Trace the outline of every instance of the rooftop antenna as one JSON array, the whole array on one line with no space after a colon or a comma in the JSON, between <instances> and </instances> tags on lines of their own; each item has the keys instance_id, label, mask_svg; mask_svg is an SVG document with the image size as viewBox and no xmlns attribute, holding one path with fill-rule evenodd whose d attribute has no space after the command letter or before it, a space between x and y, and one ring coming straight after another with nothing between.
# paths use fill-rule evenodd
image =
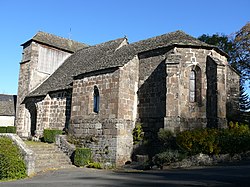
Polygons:
<instances>
[{"instance_id":1,"label":"rooftop antenna","mask_svg":"<svg viewBox=\"0 0 250 187\"><path fill-rule=\"evenodd\" d=\"M70 28L69 32L68 36L69 34L69 39L71 39L72 35L71 28Z\"/></svg>"}]
</instances>

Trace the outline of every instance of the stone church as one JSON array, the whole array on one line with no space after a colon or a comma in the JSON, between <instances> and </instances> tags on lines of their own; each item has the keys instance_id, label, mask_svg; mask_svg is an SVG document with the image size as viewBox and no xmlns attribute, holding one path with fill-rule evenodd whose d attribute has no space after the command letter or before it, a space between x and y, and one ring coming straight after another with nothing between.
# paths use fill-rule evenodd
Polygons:
<instances>
[{"instance_id":1,"label":"stone church","mask_svg":"<svg viewBox=\"0 0 250 187\"><path fill-rule=\"evenodd\" d=\"M239 91L239 76L235 70L231 68L227 61L227 54L216 47L202 42L195 38L181 31L176 31L129 44L127 38L120 38L92 46L43 32L39 32L32 38L23 44L23 54L20 66L16 121L17 131L22 138L33 136L41 137L45 128L67 130L69 134L90 140L88 145L96 156L105 150L106 157L118 165L124 164L130 158L133 146L132 132L136 122L142 123L143 129L149 135L153 132L157 132L161 127L177 132L189 129L207 127L224 128L227 124L226 116L234 114L237 109L237 99Z\"/></svg>"}]
</instances>

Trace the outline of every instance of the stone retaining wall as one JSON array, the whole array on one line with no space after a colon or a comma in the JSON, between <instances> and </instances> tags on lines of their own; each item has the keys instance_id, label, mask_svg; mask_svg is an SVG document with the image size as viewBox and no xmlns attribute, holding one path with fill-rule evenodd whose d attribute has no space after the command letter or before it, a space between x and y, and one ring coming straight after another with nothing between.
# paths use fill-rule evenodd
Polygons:
<instances>
[{"instance_id":1,"label":"stone retaining wall","mask_svg":"<svg viewBox=\"0 0 250 187\"><path fill-rule=\"evenodd\" d=\"M71 160L72 162L73 160L74 152L76 148L75 145L71 144L67 141L67 139L66 135L56 135L56 139L55 144L68 156Z\"/></svg>"}]
</instances>

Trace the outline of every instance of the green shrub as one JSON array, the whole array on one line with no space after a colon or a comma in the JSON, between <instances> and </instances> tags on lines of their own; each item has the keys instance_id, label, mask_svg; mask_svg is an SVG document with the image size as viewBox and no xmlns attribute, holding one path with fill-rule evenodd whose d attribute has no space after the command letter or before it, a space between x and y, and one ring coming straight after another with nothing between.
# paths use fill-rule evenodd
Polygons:
<instances>
[{"instance_id":1,"label":"green shrub","mask_svg":"<svg viewBox=\"0 0 250 187\"><path fill-rule=\"evenodd\" d=\"M5 127L0 127L0 133L6 133L7 132L7 128Z\"/></svg>"},{"instance_id":2,"label":"green shrub","mask_svg":"<svg viewBox=\"0 0 250 187\"><path fill-rule=\"evenodd\" d=\"M5 127L0 127L0 133L16 133L16 127L14 126L9 126Z\"/></svg>"},{"instance_id":3,"label":"green shrub","mask_svg":"<svg viewBox=\"0 0 250 187\"><path fill-rule=\"evenodd\" d=\"M133 143L136 144L137 144L142 141L144 137L144 133L143 130L142 125L141 123L137 123L135 126L135 128L133 130Z\"/></svg>"},{"instance_id":4,"label":"green shrub","mask_svg":"<svg viewBox=\"0 0 250 187\"><path fill-rule=\"evenodd\" d=\"M245 152L250 150L250 131L248 126L242 125L237 125L232 127L232 125L229 129L225 129L221 130L220 136L218 137L221 149L221 153L227 153L232 154Z\"/></svg>"},{"instance_id":5,"label":"green shrub","mask_svg":"<svg viewBox=\"0 0 250 187\"><path fill-rule=\"evenodd\" d=\"M220 153L225 154L230 153L228 154L233 154L242 153L250 150L250 131L248 125L240 125L236 122L235 124L230 122L228 129L197 129L190 131L185 131L178 134L177 139L177 143L182 150L188 151L192 155L200 153L209 154L218 154Z\"/></svg>"},{"instance_id":6,"label":"green shrub","mask_svg":"<svg viewBox=\"0 0 250 187\"><path fill-rule=\"evenodd\" d=\"M182 155L177 151L179 150L173 150L169 149L165 151L166 152L159 153L154 156L152 160L155 165L158 165L156 166L163 168L161 167L165 164L170 164L171 162L175 162L180 160L182 159Z\"/></svg>"},{"instance_id":7,"label":"green shrub","mask_svg":"<svg viewBox=\"0 0 250 187\"><path fill-rule=\"evenodd\" d=\"M219 142L218 140L219 130L215 129L194 129L196 130L188 131L184 131L178 134L176 140L179 147L183 150L188 152L192 155L200 153L209 154L209 155L214 154L218 154L220 151Z\"/></svg>"},{"instance_id":8,"label":"green shrub","mask_svg":"<svg viewBox=\"0 0 250 187\"><path fill-rule=\"evenodd\" d=\"M12 140L8 138L4 137L0 137L0 148L1 146L0 153L0 180L7 180L14 179L18 179L26 177L26 167L22 157L17 146L13 144Z\"/></svg>"},{"instance_id":9,"label":"green shrub","mask_svg":"<svg viewBox=\"0 0 250 187\"><path fill-rule=\"evenodd\" d=\"M88 164L91 162L92 158L91 150L88 148L76 148L74 156L74 165L78 166L78 167L87 165Z\"/></svg>"},{"instance_id":10,"label":"green shrub","mask_svg":"<svg viewBox=\"0 0 250 187\"><path fill-rule=\"evenodd\" d=\"M14 126L7 126L6 128L6 132L9 133L16 133L16 127Z\"/></svg>"},{"instance_id":11,"label":"green shrub","mask_svg":"<svg viewBox=\"0 0 250 187\"><path fill-rule=\"evenodd\" d=\"M62 130L50 129L44 129L43 135L44 137L44 141L48 143L54 143L55 141L55 139L56 135L60 135L64 132Z\"/></svg>"},{"instance_id":12,"label":"green shrub","mask_svg":"<svg viewBox=\"0 0 250 187\"><path fill-rule=\"evenodd\" d=\"M176 149L177 147L175 137L173 132L169 130L161 128L160 129L158 133L158 138L162 144L163 144L164 148L171 149Z\"/></svg>"},{"instance_id":13,"label":"green shrub","mask_svg":"<svg viewBox=\"0 0 250 187\"><path fill-rule=\"evenodd\" d=\"M101 163L97 162L91 162L89 163L88 163L87 167L89 168L102 169L104 168L102 167Z\"/></svg>"}]
</instances>

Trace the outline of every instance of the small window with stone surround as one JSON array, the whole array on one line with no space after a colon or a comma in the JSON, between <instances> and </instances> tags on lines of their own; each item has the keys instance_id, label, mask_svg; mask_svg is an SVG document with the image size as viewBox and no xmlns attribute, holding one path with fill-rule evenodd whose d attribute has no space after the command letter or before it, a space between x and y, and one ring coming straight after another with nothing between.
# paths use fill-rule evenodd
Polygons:
<instances>
[{"instance_id":1,"label":"small window with stone surround","mask_svg":"<svg viewBox=\"0 0 250 187\"><path fill-rule=\"evenodd\" d=\"M195 103L196 101L200 106L201 104L201 86L202 88L201 81L201 69L197 66L190 71L189 84L189 100L191 103Z\"/></svg>"},{"instance_id":2,"label":"small window with stone surround","mask_svg":"<svg viewBox=\"0 0 250 187\"><path fill-rule=\"evenodd\" d=\"M94 104L93 109L93 110L95 113L99 113L99 103L100 101L99 90L97 86L94 86L94 92L93 97L94 95L94 99L93 106Z\"/></svg>"},{"instance_id":3,"label":"small window with stone surround","mask_svg":"<svg viewBox=\"0 0 250 187\"><path fill-rule=\"evenodd\" d=\"M195 102L196 100L196 96L195 92L196 88L196 83L195 85L196 81L196 72L193 70L191 70L190 74L190 78L189 83L190 81L189 90L189 98L190 102Z\"/></svg>"}]
</instances>

